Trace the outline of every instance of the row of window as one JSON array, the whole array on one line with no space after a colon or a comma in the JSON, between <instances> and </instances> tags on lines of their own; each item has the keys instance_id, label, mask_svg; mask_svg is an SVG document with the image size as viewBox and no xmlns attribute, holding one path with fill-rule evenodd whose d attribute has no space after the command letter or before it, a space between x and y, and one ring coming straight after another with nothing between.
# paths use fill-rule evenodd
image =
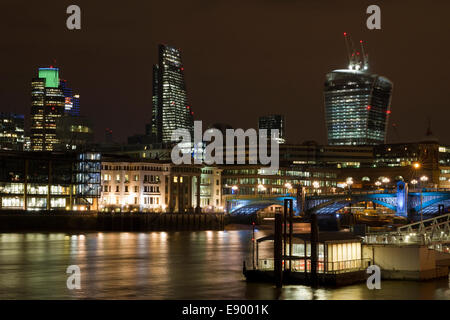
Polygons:
<instances>
[{"instance_id":1,"label":"row of window","mask_svg":"<svg viewBox=\"0 0 450 320\"><path fill-rule=\"evenodd\" d=\"M160 190L159 186L144 186L144 192L152 192L159 193L160 191ZM110 185L104 185L103 188L103 192L111 192L112 188ZM133 189L135 193L138 193L139 191L139 186L134 186ZM125 193L129 192L130 189L129 186L124 186L124 191ZM115 192L120 192L120 186L116 186L115 188Z\"/></svg>"},{"instance_id":2,"label":"row of window","mask_svg":"<svg viewBox=\"0 0 450 320\"><path fill-rule=\"evenodd\" d=\"M168 167L154 166L125 166L107 165L102 165L102 170L112 170L137 171L168 171Z\"/></svg>"}]
</instances>

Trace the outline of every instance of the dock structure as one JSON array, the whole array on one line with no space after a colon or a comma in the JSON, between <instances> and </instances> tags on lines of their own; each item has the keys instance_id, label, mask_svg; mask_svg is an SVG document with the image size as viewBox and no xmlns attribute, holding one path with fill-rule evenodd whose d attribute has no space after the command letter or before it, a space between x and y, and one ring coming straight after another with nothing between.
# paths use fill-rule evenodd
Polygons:
<instances>
[{"instance_id":1,"label":"dock structure","mask_svg":"<svg viewBox=\"0 0 450 320\"><path fill-rule=\"evenodd\" d=\"M320 285L345 285L365 281L367 278L366 269L371 263L371 259L362 257L362 242L361 238L348 232L318 232L317 237L316 249L317 253L316 282ZM313 285L315 281L313 266L314 261L311 240L311 234L307 233L298 233L292 235L292 246L287 246L288 250L282 256L283 271L282 278L284 284L300 284ZM275 235L270 235L256 240L256 266L250 269L244 268L244 275L248 281L264 281L273 282L276 275L275 270L275 262L273 258L268 256L262 256L261 247L275 241Z\"/></svg>"},{"instance_id":2,"label":"dock structure","mask_svg":"<svg viewBox=\"0 0 450 320\"><path fill-rule=\"evenodd\" d=\"M450 264L450 214L446 214L400 227L395 231L391 232L367 234L364 239L363 252L364 257L372 259L381 269L382 279L426 280L448 276Z\"/></svg>"}]
</instances>

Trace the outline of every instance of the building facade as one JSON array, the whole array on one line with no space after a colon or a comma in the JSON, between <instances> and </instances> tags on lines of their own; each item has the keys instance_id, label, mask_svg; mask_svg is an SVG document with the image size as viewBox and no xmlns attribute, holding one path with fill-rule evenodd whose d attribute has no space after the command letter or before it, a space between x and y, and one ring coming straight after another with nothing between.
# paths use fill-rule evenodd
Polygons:
<instances>
[{"instance_id":1,"label":"building facade","mask_svg":"<svg viewBox=\"0 0 450 320\"><path fill-rule=\"evenodd\" d=\"M54 147L55 150L81 151L90 149L90 146L92 146L94 139L93 125L91 121L87 118L83 116L74 116L69 114L65 114L57 120L56 125L57 125L56 132L58 143Z\"/></svg>"},{"instance_id":2,"label":"building facade","mask_svg":"<svg viewBox=\"0 0 450 320\"><path fill-rule=\"evenodd\" d=\"M184 74L184 70L180 50L164 45L159 45L159 63L153 67L152 126L151 132L154 137L154 141L158 143L167 143L171 142L171 136L174 131L179 128L186 129L193 135L193 112L191 107L188 102Z\"/></svg>"},{"instance_id":3,"label":"building facade","mask_svg":"<svg viewBox=\"0 0 450 320\"><path fill-rule=\"evenodd\" d=\"M221 203L221 182L220 169L211 167L175 165L168 161L134 159L113 156L115 157L106 157L102 163L102 196L100 202L101 211L112 211L159 212L196 212L201 211L205 212L222 210Z\"/></svg>"},{"instance_id":4,"label":"building facade","mask_svg":"<svg viewBox=\"0 0 450 320\"><path fill-rule=\"evenodd\" d=\"M64 114L65 108L65 99L64 94L60 86L59 75L59 69L51 67L49 68L39 68L38 77L33 79L31 85L31 151L53 151L55 146L58 142L56 134L56 121Z\"/></svg>"},{"instance_id":5,"label":"building facade","mask_svg":"<svg viewBox=\"0 0 450 320\"><path fill-rule=\"evenodd\" d=\"M231 212L235 208L243 206L254 201L258 202L271 201L277 198L291 197L296 198L299 192L314 193L320 193L333 192L337 186L338 169L327 169L296 165L281 167L276 173L269 175L265 174L264 168L258 165L230 165L222 167L222 187L223 197L222 202L227 212Z\"/></svg>"},{"instance_id":6,"label":"building facade","mask_svg":"<svg viewBox=\"0 0 450 320\"><path fill-rule=\"evenodd\" d=\"M0 209L5 210L45 211L54 210L83 211L98 210L98 199L100 195L100 154L91 152L85 153L26 152L0 151Z\"/></svg>"},{"instance_id":7,"label":"building facade","mask_svg":"<svg viewBox=\"0 0 450 320\"><path fill-rule=\"evenodd\" d=\"M25 137L24 134L24 115L7 112L0 112L0 150L9 150L22 151L24 148Z\"/></svg>"},{"instance_id":8,"label":"building facade","mask_svg":"<svg viewBox=\"0 0 450 320\"><path fill-rule=\"evenodd\" d=\"M268 130L267 131L268 136L275 139L279 143L285 143L286 141L286 124L285 115L274 114L273 115L261 116L258 120L258 128L259 130L264 129ZM278 130L278 138L274 138L276 137L271 135L271 130Z\"/></svg>"},{"instance_id":9,"label":"building facade","mask_svg":"<svg viewBox=\"0 0 450 320\"><path fill-rule=\"evenodd\" d=\"M80 114L80 95L73 92L72 88L67 87L67 81L65 80L60 80L60 86L63 92L65 99L65 104L64 113L73 116L79 116Z\"/></svg>"},{"instance_id":10,"label":"building facade","mask_svg":"<svg viewBox=\"0 0 450 320\"><path fill-rule=\"evenodd\" d=\"M325 108L325 118L328 141L328 145L374 145L386 143L386 130L390 112L390 105L393 86L392 82L386 78L364 71L346 69L344 70L336 70L326 75L324 92Z\"/></svg>"}]
</instances>

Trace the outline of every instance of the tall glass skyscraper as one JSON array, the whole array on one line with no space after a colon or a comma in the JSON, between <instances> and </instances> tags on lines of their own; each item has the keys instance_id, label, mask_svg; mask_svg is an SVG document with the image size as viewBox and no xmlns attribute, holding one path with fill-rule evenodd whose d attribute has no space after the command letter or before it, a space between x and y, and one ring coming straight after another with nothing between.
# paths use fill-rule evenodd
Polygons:
<instances>
[{"instance_id":1,"label":"tall glass skyscraper","mask_svg":"<svg viewBox=\"0 0 450 320\"><path fill-rule=\"evenodd\" d=\"M324 97L325 95L325 109L326 125L329 145L375 145L385 143L386 137L386 131L390 110L390 103L393 85L388 79L377 75L366 72L355 70L336 70L326 75Z\"/></svg>"},{"instance_id":2,"label":"tall glass skyscraper","mask_svg":"<svg viewBox=\"0 0 450 320\"><path fill-rule=\"evenodd\" d=\"M354 49L353 43L346 33L344 33L348 51L349 65L348 69L334 70L326 75L324 93L326 126L329 145L374 145L386 143L386 131L390 112L390 104L393 87L393 83L385 77L369 73L368 57L364 50L363 41L360 41L361 52Z\"/></svg>"},{"instance_id":3,"label":"tall glass skyscraper","mask_svg":"<svg viewBox=\"0 0 450 320\"><path fill-rule=\"evenodd\" d=\"M159 45L159 63L153 67L152 127L151 131L155 142L162 142L164 143L171 142L171 136L173 131L179 128L184 128L190 131L192 137L193 135L193 112L188 102L184 77L184 69L181 58L180 50L164 45Z\"/></svg>"},{"instance_id":4,"label":"tall glass skyscraper","mask_svg":"<svg viewBox=\"0 0 450 320\"><path fill-rule=\"evenodd\" d=\"M64 114L65 100L64 94L60 86L59 77L59 69L51 67L49 68L39 68L38 74L37 78L32 79L31 88L31 151L52 151L58 140L56 136L56 121Z\"/></svg>"}]
</instances>

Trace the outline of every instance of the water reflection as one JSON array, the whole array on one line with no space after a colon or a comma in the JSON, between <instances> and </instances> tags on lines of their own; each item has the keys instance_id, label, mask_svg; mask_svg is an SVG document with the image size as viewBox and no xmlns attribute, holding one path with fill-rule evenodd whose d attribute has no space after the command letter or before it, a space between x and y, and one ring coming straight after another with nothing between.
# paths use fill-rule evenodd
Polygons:
<instances>
[{"instance_id":1,"label":"water reflection","mask_svg":"<svg viewBox=\"0 0 450 320\"><path fill-rule=\"evenodd\" d=\"M311 289L305 286L288 286L278 289L269 284L246 283L242 274L242 261L251 257L252 231L195 231L197 232L103 233L74 234L52 233L0 234L0 299L71 299L84 298L107 299L291 299L304 300L327 299L450 299L449 279L421 283L415 282L405 282L383 281L381 290L370 290L363 284L334 289L326 288ZM66 268L73 264L78 265L82 271L81 290L68 290L66 286L67 275ZM258 236L262 236L263 232L258 232Z\"/></svg>"}]
</instances>

